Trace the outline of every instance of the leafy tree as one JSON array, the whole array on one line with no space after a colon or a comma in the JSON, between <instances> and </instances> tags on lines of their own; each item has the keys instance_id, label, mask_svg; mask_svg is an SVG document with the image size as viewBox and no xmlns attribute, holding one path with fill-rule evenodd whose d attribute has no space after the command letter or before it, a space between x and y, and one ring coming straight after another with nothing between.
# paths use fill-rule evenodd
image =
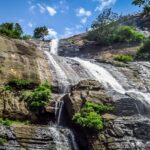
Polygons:
<instances>
[{"instance_id":1,"label":"leafy tree","mask_svg":"<svg viewBox=\"0 0 150 150\"><path fill-rule=\"evenodd\" d=\"M21 26L19 25L21 24L16 23L14 27L14 30L19 33L20 37L23 33L23 31Z\"/></svg>"},{"instance_id":2,"label":"leafy tree","mask_svg":"<svg viewBox=\"0 0 150 150\"><path fill-rule=\"evenodd\" d=\"M4 23L0 25L0 34L13 38L17 38L20 39L23 33L23 31L21 27L18 23L14 24L15 23Z\"/></svg>"},{"instance_id":3,"label":"leafy tree","mask_svg":"<svg viewBox=\"0 0 150 150\"><path fill-rule=\"evenodd\" d=\"M6 23L8 22L1 24L0 27L2 29L9 30L13 30L13 25L14 27L13 23Z\"/></svg>"},{"instance_id":4,"label":"leafy tree","mask_svg":"<svg viewBox=\"0 0 150 150\"><path fill-rule=\"evenodd\" d=\"M150 0L133 0L133 4L139 6L139 7L143 6L144 10L143 14L146 14L144 15L149 16L150 14Z\"/></svg>"},{"instance_id":5,"label":"leafy tree","mask_svg":"<svg viewBox=\"0 0 150 150\"><path fill-rule=\"evenodd\" d=\"M112 9L107 9L103 11L94 22L91 27L91 31L88 32L88 39L91 40L97 41L98 43L104 45L108 45L112 43L112 41L111 40L114 32L118 26L118 22L117 21L119 18L118 14L115 13L110 10Z\"/></svg>"},{"instance_id":6,"label":"leafy tree","mask_svg":"<svg viewBox=\"0 0 150 150\"><path fill-rule=\"evenodd\" d=\"M34 38L44 39L44 37L48 35L48 28L45 26L41 27L39 27L35 28L34 33Z\"/></svg>"}]
</instances>

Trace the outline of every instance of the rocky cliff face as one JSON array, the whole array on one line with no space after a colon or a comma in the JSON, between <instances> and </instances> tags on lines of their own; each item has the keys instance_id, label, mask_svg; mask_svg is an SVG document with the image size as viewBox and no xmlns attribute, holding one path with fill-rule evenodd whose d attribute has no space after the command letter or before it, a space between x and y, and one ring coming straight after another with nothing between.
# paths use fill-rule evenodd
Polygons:
<instances>
[{"instance_id":1,"label":"rocky cliff face","mask_svg":"<svg viewBox=\"0 0 150 150\"><path fill-rule=\"evenodd\" d=\"M20 79L25 79L30 80L36 83L39 83L47 81L51 81L51 75L47 62L45 61L43 53L34 46L33 43L29 42L22 41L18 40L14 40L3 37L0 36L0 80L0 84L5 83L10 80L15 78Z\"/></svg>"},{"instance_id":2,"label":"rocky cliff face","mask_svg":"<svg viewBox=\"0 0 150 150\"><path fill-rule=\"evenodd\" d=\"M105 63L99 59L100 55L95 56L97 52L90 55L89 59L62 57L54 55L50 52L50 42L29 41L27 42L8 39L0 36L0 60L2 65L0 67L0 80L1 84L5 83L14 78L27 79L37 83L46 82L44 81L52 82L53 88L53 94L51 102L45 109L47 113L42 118L47 118L48 114L49 119L58 125L50 125L46 122L41 121L41 118L36 118L42 124L48 124L46 125L35 125L15 124L11 126L8 126L0 124L0 149L14 149L22 150L27 149L32 150L36 149L43 150L73 150L71 149L77 150L78 147L75 141L79 144L79 149L84 150L115 150L117 149L122 150L126 149L137 150L135 149L150 150L150 134L149 136L150 124L149 118L150 116L150 104L149 100L150 96L150 62L135 62L128 64L117 64L111 61ZM72 118L75 113L80 111L83 105L87 101L99 104L106 104L114 106L114 111L110 113L104 113L102 116L107 122L104 129L99 132L92 132L75 124L72 120ZM12 92L2 92L0 96L0 117L24 120L34 120L34 113L30 112L24 102L20 102L17 94ZM70 56L80 56L81 49L78 47L84 45L78 36L74 39L61 41L58 53L60 53L64 56L71 54L68 50L74 51L75 47L75 54ZM75 135L70 130L59 125L58 120L73 129ZM99 53L106 53L106 49L110 57L115 53L113 49L111 51L106 48ZM135 51L135 47L128 47L132 52ZM89 54L93 50L89 47ZM84 51L82 57L86 57ZM89 46L85 46L85 52L88 47ZM63 117L63 111L66 116ZM54 115L57 116L54 120ZM119 47L117 51L120 51ZM92 59L98 57L98 59Z\"/></svg>"},{"instance_id":3,"label":"rocky cliff face","mask_svg":"<svg viewBox=\"0 0 150 150\"><path fill-rule=\"evenodd\" d=\"M132 104L133 99L131 98L126 98L120 97L118 101L116 102L110 98L104 89L99 83L100 82L90 80L86 80L81 82L76 86L72 89L71 93L67 95L64 99L65 99L66 107L71 123L72 121L72 116L77 112L79 112L82 107L82 106L86 101L90 101L99 104L110 104L114 106L115 106L114 112L108 114L108 113L103 114L103 118L108 121L106 127L105 125L105 129L99 132L90 132L89 130L82 128L77 127L79 126L73 126L76 130L77 134L77 140L82 149L97 150L111 150L122 149L120 150L127 149L139 149L148 150L150 146L149 138L150 138L149 132L150 128L150 122L148 118L144 118L141 116L136 114L138 114L139 113L135 105ZM88 139L86 140L84 142L84 139ZM118 104L119 102L119 106L118 108Z\"/></svg>"}]
</instances>

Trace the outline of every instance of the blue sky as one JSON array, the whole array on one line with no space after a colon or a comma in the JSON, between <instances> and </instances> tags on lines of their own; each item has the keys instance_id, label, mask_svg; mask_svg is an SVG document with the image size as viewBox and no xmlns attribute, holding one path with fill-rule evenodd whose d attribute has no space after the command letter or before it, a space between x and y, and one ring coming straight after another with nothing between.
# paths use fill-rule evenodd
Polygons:
<instances>
[{"instance_id":1,"label":"blue sky","mask_svg":"<svg viewBox=\"0 0 150 150\"><path fill-rule=\"evenodd\" d=\"M1 16L0 19L0 23L7 22L19 22L22 26L24 30L24 32L28 34L32 34L35 27L40 26L46 25L49 29L49 33L51 37L55 38L56 37L63 38L61 37L66 37L83 32L88 28L89 28L92 22L98 15L102 10L108 7L112 7L115 12L123 14L136 13L139 9L139 8L132 5L132 0L1 0L0 11Z\"/></svg>"}]
</instances>

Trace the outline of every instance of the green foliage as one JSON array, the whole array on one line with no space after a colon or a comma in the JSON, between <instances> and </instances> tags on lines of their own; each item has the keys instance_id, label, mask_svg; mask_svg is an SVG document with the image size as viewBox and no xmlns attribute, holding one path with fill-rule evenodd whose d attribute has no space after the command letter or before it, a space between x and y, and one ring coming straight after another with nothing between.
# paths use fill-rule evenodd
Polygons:
<instances>
[{"instance_id":1,"label":"green foliage","mask_svg":"<svg viewBox=\"0 0 150 150\"><path fill-rule=\"evenodd\" d=\"M11 38L21 39L21 37L23 33L23 31L20 25L17 23L13 24L15 23L4 23L0 25L0 34L7 36Z\"/></svg>"},{"instance_id":2,"label":"green foliage","mask_svg":"<svg viewBox=\"0 0 150 150\"><path fill-rule=\"evenodd\" d=\"M141 43L144 39L144 35L136 31L133 27L127 26L123 26L119 27L119 29L115 32L115 36L112 38L114 38L113 41L116 42L132 42Z\"/></svg>"},{"instance_id":3,"label":"green foliage","mask_svg":"<svg viewBox=\"0 0 150 150\"><path fill-rule=\"evenodd\" d=\"M51 86L46 83L47 84L42 84L31 92L25 92L22 94L22 98L21 99L27 102L28 105L30 109L34 111L35 110L37 110L44 107L49 101L51 97Z\"/></svg>"},{"instance_id":4,"label":"green foliage","mask_svg":"<svg viewBox=\"0 0 150 150\"><path fill-rule=\"evenodd\" d=\"M133 56L129 55L117 55L119 56L115 56L114 59L114 60L124 62L124 63L131 62L134 60Z\"/></svg>"},{"instance_id":5,"label":"green foliage","mask_svg":"<svg viewBox=\"0 0 150 150\"><path fill-rule=\"evenodd\" d=\"M13 124L25 124L26 125L31 124L31 122L27 120L23 121L15 120L11 120L7 118L7 119L0 118L0 124L6 125L7 126L11 126Z\"/></svg>"},{"instance_id":6,"label":"green foliage","mask_svg":"<svg viewBox=\"0 0 150 150\"><path fill-rule=\"evenodd\" d=\"M36 39L40 38L38 39L44 39L44 37L48 35L48 28L45 26L41 27L39 27L35 28L34 33L34 38L38 38Z\"/></svg>"},{"instance_id":7,"label":"green foliage","mask_svg":"<svg viewBox=\"0 0 150 150\"><path fill-rule=\"evenodd\" d=\"M0 137L0 146L3 146L6 142L7 144L7 140L6 137Z\"/></svg>"},{"instance_id":8,"label":"green foliage","mask_svg":"<svg viewBox=\"0 0 150 150\"><path fill-rule=\"evenodd\" d=\"M140 49L141 52L146 53L150 53L150 37L148 38L144 41L143 45Z\"/></svg>"},{"instance_id":9,"label":"green foliage","mask_svg":"<svg viewBox=\"0 0 150 150\"><path fill-rule=\"evenodd\" d=\"M99 130L104 128L104 122L100 114L101 113L102 113L113 110L114 109L110 106L102 105L95 104L90 102L86 102L84 107L82 108L80 112L76 113L73 117L73 121L78 124L82 126L83 127L89 128L92 129Z\"/></svg>"},{"instance_id":10,"label":"green foliage","mask_svg":"<svg viewBox=\"0 0 150 150\"><path fill-rule=\"evenodd\" d=\"M32 83L32 82L28 80L19 79L15 79L10 81L9 81L7 85L10 87L21 90L24 89L28 89Z\"/></svg>"},{"instance_id":11,"label":"green foliage","mask_svg":"<svg viewBox=\"0 0 150 150\"><path fill-rule=\"evenodd\" d=\"M86 102L85 105L86 108L90 108L94 109L94 111L98 112L96 113L101 113L111 111L113 110L113 107L112 106L104 105L99 105L94 103L88 102Z\"/></svg>"},{"instance_id":12,"label":"green foliage","mask_svg":"<svg viewBox=\"0 0 150 150\"><path fill-rule=\"evenodd\" d=\"M3 86L0 90L1 91L12 91L12 87L8 85L4 85L6 86Z\"/></svg>"},{"instance_id":13,"label":"green foliage","mask_svg":"<svg viewBox=\"0 0 150 150\"><path fill-rule=\"evenodd\" d=\"M135 57L139 58L146 59L150 58L150 37L148 38L144 41L142 46L140 48L137 53L137 56Z\"/></svg>"},{"instance_id":14,"label":"green foliage","mask_svg":"<svg viewBox=\"0 0 150 150\"><path fill-rule=\"evenodd\" d=\"M12 124L12 121L8 119L5 119L5 120L1 118L0 119L0 123L4 125L9 126Z\"/></svg>"},{"instance_id":15,"label":"green foliage","mask_svg":"<svg viewBox=\"0 0 150 150\"><path fill-rule=\"evenodd\" d=\"M134 28L129 26L124 26L123 24L128 21L126 20L130 17L124 17L120 16L115 13L110 10L112 9L107 9L103 11L94 22L91 27L91 29L88 33L87 37L89 40L96 41L98 44L103 45L108 45L119 42L141 43L143 41L144 37L144 35L138 32Z\"/></svg>"},{"instance_id":16,"label":"green foliage","mask_svg":"<svg viewBox=\"0 0 150 150\"><path fill-rule=\"evenodd\" d=\"M88 33L88 36L87 36L89 40L96 41L100 44L103 45L108 45L112 43L113 41L112 42L112 37L114 33L114 29L115 31L118 25L118 23L119 22L115 21L119 19L119 16L115 13L110 10L112 9L107 9L103 11L94 22L91 27L91 29Z\"/></svg>"}]
</instances>

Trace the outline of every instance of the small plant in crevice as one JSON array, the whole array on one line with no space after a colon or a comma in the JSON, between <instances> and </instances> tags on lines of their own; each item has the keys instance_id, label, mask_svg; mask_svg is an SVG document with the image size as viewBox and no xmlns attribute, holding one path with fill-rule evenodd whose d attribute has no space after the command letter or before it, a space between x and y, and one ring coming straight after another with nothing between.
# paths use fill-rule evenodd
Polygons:
<instances>
[{"instance_id":1,"label":"small plant in crevice","mask_svg":"<svg viewBox=\"0 0 150 150\"><path fill-rule=\"evenodd\" d=\"M21 100L25 100L23 101L27 102L27 104L30 110L35 111L37 111L44 108L45 105L50 101L51 97L51 86L49 84L45 83L46 84L42 84L37 87L37 88L32 91L28 91L24 92L21 96Z\"/></svg>"},{"instance_id":2,"label":"small plant in crevice","mask_svg":"<svg viewBox=\"0 0 150 150\"><path fill-rule=\"evenodd\" d=\"M75 114L73 117L73 121L77 124L83 127L92 129L96 130L100 130L104 128L104 121L102 117L101 116L102 113L108 112L113 110L113 107L106 105L101 105L90 102L86 102L83 108L81 108L80 112L76 113Z\"/></svg>"},{"instance_id":3,"label":"small plant in crevice","mask_svg":"<svg viewBox=\"0 0 150 150\"><path fill-rule=\"evenodd\" d=\"M7 86L11 87L11 88L19 90L28 89L30 88L31 84L33 84L30 80L20 79L14 79L10 81L7 83Z\"/></svg>"},{"instance_id":4,"label":"small plant in crevice","mask_svg":"<svg viewBox=\"0 0 150 150\"><path fill-rule=\"evenodd\" d=\"M0 146L3 146L6 142L7 144L7 138L5 136L1 136L3 137L0 137Z\"/></svg>"},{"instance_id":5,"label":"small plant in crevice","mask_svg":"<svg viewBox=\"0 0 150 150\"><path fill-rule=\"evenodd\" d=\"M21 121L17 120L13 120L6 118L7 119L0 118L0 124L2 124L6 126L10 126L14 124L21 124L28 125L32 123L28 120Z\"/></svg>"},{"instance_id":6,"label":"small plant in crevice","mask_svg":"<svg viewBox=\"0 0 150 150\"><path fill-rule=\"evenodd\" d=\"M134 60L133 56L129 55L118 55L114 57L114 60L126 63L134 61Z\"/></svg>"}]
</instances>

